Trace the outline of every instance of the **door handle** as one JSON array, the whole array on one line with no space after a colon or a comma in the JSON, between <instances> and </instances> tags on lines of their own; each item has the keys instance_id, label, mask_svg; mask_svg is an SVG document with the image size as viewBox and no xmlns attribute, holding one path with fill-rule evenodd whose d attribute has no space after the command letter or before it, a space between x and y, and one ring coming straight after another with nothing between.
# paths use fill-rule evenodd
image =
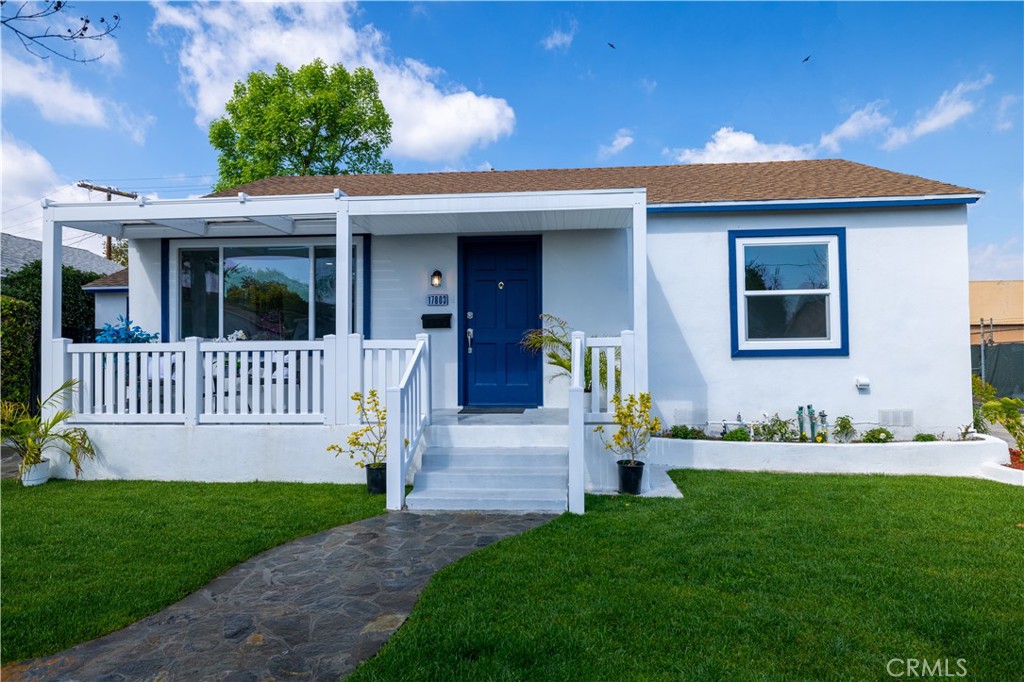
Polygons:
<instances>
[{"instance_id":1,"label":"door handle","mask_svg":"<svg viewBox=\"0 0 1024 682\"><path fill-rule=\"evenodd\" d=\"M466 328L467 346L467 354L472 354L473 350L472 346L473 338L473 328Z\"/></svg>"}]
</instances>

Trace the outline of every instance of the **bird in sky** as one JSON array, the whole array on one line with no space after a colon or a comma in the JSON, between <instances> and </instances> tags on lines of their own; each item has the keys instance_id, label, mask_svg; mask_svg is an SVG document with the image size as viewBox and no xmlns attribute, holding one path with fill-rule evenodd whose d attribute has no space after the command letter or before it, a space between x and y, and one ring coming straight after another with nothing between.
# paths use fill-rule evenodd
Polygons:
<instances>
[{"instance_id":1,"label":"bird in sky","mask_svg":"<svg viewBox=\"0 0 1024 682\"><path fill-rule=\"evenodd\" d=\"M615 45L613 43L609 42L606 44L612 49L617 49Z\"/></svg>"},{"instance_id":2,"label":"bird in sky","mask_svg":"<svg viewBox=\"0 0 1024 682\"><path fill-rule=\"evenodd\" d=\"M809 54L808 56L803 59L801 63L805 63L809 61L811 57Z\"/></svg>"}]
</instances>

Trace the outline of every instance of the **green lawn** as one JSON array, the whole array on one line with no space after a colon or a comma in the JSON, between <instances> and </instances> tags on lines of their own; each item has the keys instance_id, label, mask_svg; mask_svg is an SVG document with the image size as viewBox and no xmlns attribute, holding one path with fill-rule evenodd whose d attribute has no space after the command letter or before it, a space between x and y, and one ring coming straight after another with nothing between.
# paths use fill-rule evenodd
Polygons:
<instances>
[{"instance_id":1,"label":"green lawn","mask_svg":"<svg viewBox=\"0 0 1024 682\"><path fill-rule=\"evenodd\" d=\"M712 680L885 680L891 659L950 659L945 669L955 676L960 658L971 680L1020 680L1024 666L1024 527L1024 490L987 481L925 477L833 476L687 471L672 474L686 495L683 500L588 497L585 517L565 516L523 535L482 549L442 571L432 580L410 618L378 655L359 668L350 680ZM891 671L904 674L906 666L898 661Z\"/></svg>"},{"instance_id":2,"label":"green lawn","mask_svg":"<svg viewBox=\"0 0 1024 682\"><path fill-rule=\"evenodd\" d=\"M0 521L2 528L0 603L3 663L48 654L122 627L179 600L239 562L285 541L383 512L384 496L369 496L364 486L267 483L211 484L115 481L105 482L52 481L37 488L24 488L15 480L0 481Z\"/></svg>"}]
</instances>

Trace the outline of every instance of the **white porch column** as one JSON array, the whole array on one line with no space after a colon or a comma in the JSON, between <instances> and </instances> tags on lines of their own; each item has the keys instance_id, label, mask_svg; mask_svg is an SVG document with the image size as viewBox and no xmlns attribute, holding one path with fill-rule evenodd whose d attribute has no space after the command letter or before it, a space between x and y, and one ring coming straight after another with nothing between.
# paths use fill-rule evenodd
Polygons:
<instances>
[{"instance_id":1,"label":"white porch column","mask_svg":"<svg viewBox=\"0 0 1024 682\"><path fill-rule=\"evenodd\" d=\"M336 217L336 329L335 334L338 345L336 356L336 376L327 380L334 382L328 386L334 392L337 421L341 423L351 423L352 410L349 405L349 377L351 372L348 345L342 343L349 338L351 313L351 269L352 265L351 248L351 231L348 200L340 199Z\"/></svg>"},{"instance_id":2,"label":"white porch column","mask_svg":"<svg viewBox=\"0 0 1024 682\"><path fill-rule=\"evenodd\" d=\"M647 199L646 192L638 192L634 194L633 213L631 263L633 298L633 326L635 346L635 392L648 392L648 283L647 250Z\"/></svg>"},{"instance_id":3,"label":"white porch column","mask_svg":"<svg viewBox=\"0 0 1024 682\"><path fill-rule=\"evenodd\" d=\"M54 362L53 341L62 338L62 225L53 220L53 210L44 204L43 215L42 260L41 336L40 343L41 372L40 395L44 399L58 387L63 380L63 365L57 367Z\"/></svg>"}]
</instances>

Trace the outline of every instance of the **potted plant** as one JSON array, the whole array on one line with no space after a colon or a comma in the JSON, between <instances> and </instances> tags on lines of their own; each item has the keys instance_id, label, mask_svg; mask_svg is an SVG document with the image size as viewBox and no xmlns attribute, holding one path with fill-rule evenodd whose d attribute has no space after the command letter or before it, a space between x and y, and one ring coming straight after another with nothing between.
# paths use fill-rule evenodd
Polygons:
<instances>
[{"instance_id":1,"label":"potted plant","mask_svg":"<svg viewBox=\"0 0 1024 682\"><path fill-rule=\"evenodd\" d=\"M361 392L354 393L350 398L357 403L356 410L358 417L366 424L350 434L347 441L348 449L336 444L329 445L326 450L335 452L336 457L347 451L351 459L357 459L356 464L366 472L367 487L369 494L385 494L387 486L386 468L387 446L387 409L382 407L377 390L370 390L365 399Z\"/></svg>"},{"instance_id":2,"label":"potted plant","mask_svg":"<svg viewBox=\"0 0 1024 682\"><path fill-rule=\"evenodd\" d=\"M572 336L573 328L568 325L567 321L551 314L543 313L539 316L543 324L541 328L529 330L525 333L521 341L522 346L534 353L543 352L549 365L556 368L556 372L551 378L562 376L571 377L572 367ZM586 404L586 410L590 411L592 388L592 355L584 351L583 364L583 380ZM607 357L601 353L599 361L601 370L606 370ZM617 383L621 386L620 369L616 367ZM598 376L605 377L608 372L600 371ZM603 389L607 380L601 380L600 384Z\"/></svg>"},{"instance_id":3,"label":"potted plant","mask_svg":"<svg viewBox=\"0 0 1024 682\"><path fill-rule=\"evenodd\" d=\"M78 427L70 427L65 424L73 415L72 410L59 406L64 392L75 390L76 380L69 380L56 389L45 401L39 401L37 414L32 415L24 404L10 401L0 401L0 438L11 447L20 458L19 472L23 485L32 486L44 483L49 479L50 460L42 456L46 449L52 447L63 451L73 465L76 478L81 474L83 459L95 459L94 447L85 429ZM43 413L53 410L52 415L44 418Z\"/></svg>"},{"instance_id":4,"label":"potted plant","mask_svg":"<svg viewBox=\"0 0 1024 682\"><path fill-rule=\"evenodd\" d=\"M652 399L650 393L640 393L639 396L630 393L624 401L618 394L611 399L615 409L614 422L619 428L609 441L605 440L605 448L618 454L621 458L617 461L620 493L636 495L640 493L644 468L644 463L638 459L646 450L651 438L661 429L660 419L651 416ZM604 441L604 426L597 426L594 431L602 434Z\"/></svg>"}]
</instances>

